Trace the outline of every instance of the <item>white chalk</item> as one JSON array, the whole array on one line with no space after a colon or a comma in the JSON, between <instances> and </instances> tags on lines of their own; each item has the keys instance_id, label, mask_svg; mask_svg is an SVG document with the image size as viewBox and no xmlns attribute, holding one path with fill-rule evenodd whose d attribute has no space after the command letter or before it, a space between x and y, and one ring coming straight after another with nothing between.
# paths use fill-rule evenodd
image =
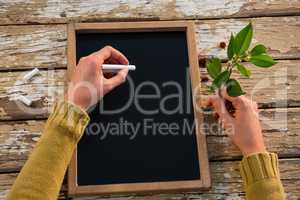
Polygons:
<instances>
[{"instance_id":1,"label":"white chalk","mask_svg":"<svg viewBox=\"0 0 300 200\"><path fill-rule=\"evenodd\" d=\"M38 74L39 74L39 70L36 68L35 68L29 72L28 73L24 75L23 79L25 80L23 81L30 81L28 80L32 79L32 77L33 77Z\"/></svg>"},{"instance_id":2,"label":"white chalk","mask_svg":"<svg viewBox=\"0 0 300 200\"><path fill-rule=\"evenodd\" d=\"M134 65L126 65L110 64L102 64L102 70L105 72L118 72L119 70L126 69L134 71L136 68L136 66Z\"/></svg>"},{"instance_id":3,"label":"white chalk","mask_svg":"<svg viewBox=\"0 0 300 200\"><path fill-rule=\"evenodd\" d=\"M18 96L17 94L16 100L18 100L25 104L25 105L30 106L32 104L32 100L29 98L19 94Z\"/></svg>"}]
</instances>

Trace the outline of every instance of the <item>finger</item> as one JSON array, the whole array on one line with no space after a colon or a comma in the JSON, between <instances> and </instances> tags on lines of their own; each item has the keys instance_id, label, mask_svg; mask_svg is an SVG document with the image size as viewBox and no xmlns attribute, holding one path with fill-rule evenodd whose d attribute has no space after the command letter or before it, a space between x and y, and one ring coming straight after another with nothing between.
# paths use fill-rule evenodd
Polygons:
<instances>
[{"instance_id":1,"label":"finger","mask_svg":"<svg viewBox=\"0 0 300 200\"><path fill-rule=\"evenodd\" d=\"M252 109L253 109L255 114L258 119L259 119L259 112L261 111L259 111L257 103L254 101L250 100L252 105Z\"/></svg>"},{"instance_id":2,"label":"finger","mask_svg":"<svg viewBox=\"0 0 300 200\"><path fill-rule=\"evenodd\" d=\"M111 59L116 61L120 64L128 65L129 63L127 59L121 52L110 46L107 46L92 54L96 56L97 56L99 60L99 64L100 64L104 63L107 59Z\"/></svg>"},{"instance_id":3,"label":"finger","mask_svg":"<svg viewBox=\"0 0 300 200\"><path fill-rule=\"evenodd\" d=\"M121 84L125 82L128 72L128 69L123 69L119 71L116 75L111 78L107 79L105 79L106 85L109 85L108 90L110 91L115 88Z\"/></svg>"},{"instance_id":4,"label":"finger","mask_svg":"<svg viewBox=\"0 0 300 200\"><path fill-rule=\"evenodd\" d=\"M115 72L107 72L103 70L102 69L104 77L108 79L112 77L117 73ZM111 58L108 59L103 62L106 64L119 64L117 61Z\"/></svg>"},{"instance_id":5,"label":"finger","mask_svg":"<svg viewBox=\"0 0 300 200\"><path fill-rule=\"evenodd\" d=\"M91 55L83 57L81 57L77 66L76 65L77 69L85 70L87 67L91 70L88 70L89 73L96 74L98 76L99 74L102 75L102 70L100 70L99 65L99 61L95 55L91 54ZM82 73L79 74L82 75Z\"/></svg>"},{"instance_id":6,"label":"finger","mask_svg":"<svg viewBox=\"0 0 300 200\"><path fill-rule=\"evenodd\" d=\"M217 120L222 129L226 129L225 130L231 127L232 127L232 122L229 122L222 118L217 118Z\"/></svg>"},{"instance_id":7,"label":"finger","mask_svg":"<svg viewBox=\"0 0 300 200\"><path fill-rule=\"evenodd\" d=\"M216 113L213 114L215 120L218 120L219 119L219 115Z\"/></svg>"},{"instance_id":8,"label":"finger","mask_svg":"<svg viewBox=\"0 0 300 200\"><path fill-rule=\"evenodd\" d=\"M217 113L220 117L220 118L225 124L232 123L233 119L229 113L228 112L225 105L224 101L221 97L217 95L214 95L210 97L209 101Z\"/></svg>"},{"instance_id":9,"label":"finger","mask_svg":"<svg viewBox=\"0 0 300 200\"><path fill-rule=\"evenodd\" d=\"M105 60L105 62L103 63L108 64L121 64L119 61L114 58L110 57L109 59Z\"/></svg>"},{"instance_id":10,"label":"finger","mask_svg":"<svg viewBox=\"0 0 300 200\"><path fill-rule=\"evenodd\" d=\"M211 95L207 97L206 100L205 104L209 106L212 106L213 102L215 99L216 95Z\"/></svg>"},{"instance_id":11,"label":"finger","mask_svg":"<svg viewBox=\"0 0 300 200\"><path fill-rule=\"evenodd\" d=\"M231 102L232 102L233 105L236 110L243 102L246 98L245 96L232 97L228 95L226 88L222 88L220 94L221 92L221 96L225 99Z\"/></svg>"},{"instance_id":12,"label":"finger","mask_svg":"<svg viewBox=\"0 0 300 200\"><path fill-rule=\"evenodd\" d=\"M203 109L204 108L210 107L210 103L209 100L210 96L206 96L202 95L199 101L200 101L200 105Z\"/></svg>"},{"instance_id":13,"label":"finger","mask_svg":"<svg viewBox=\"0 0 300 200\"><path fill-rule=\"evenodd\" d=\"M256 102L254 101L252 101L252 105L255 111L258 112L259 110L258 111L258 106Z\"/></svg>"},{"instance_id":14,"label":"finger","mask_svg":"<svg viewBox=\"0 0 300 200\"><path fill-rule=\"evenodd\" d=\"M107 79L112 78L115 74L116 73L108 72L106 73L104 73L104 77Z\"/></svg>"},{"instance_id":15,"label":"finger","mask_svg":"<svg viewBox=\"0 0 300 200\"><path fill-rule=\"evenodd\" d=\"M224 98L232 102L236 100L237 97L233 97L229 96L225 87L222 87L220 90L220 95Z\"/></svg>"}]
</instances>

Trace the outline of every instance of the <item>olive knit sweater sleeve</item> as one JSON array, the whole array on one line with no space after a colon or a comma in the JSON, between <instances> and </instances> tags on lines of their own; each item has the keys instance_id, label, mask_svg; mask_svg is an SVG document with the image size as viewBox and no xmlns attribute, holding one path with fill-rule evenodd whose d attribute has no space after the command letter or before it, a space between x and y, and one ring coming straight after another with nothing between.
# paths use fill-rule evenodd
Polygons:
<instances>
[{"instance_id":1,"label":"olive knit sweater sleeve","mask_svg":"<svg viewBox=\"0 0 300 200\"><path fill-rule=\"evenodd\" d=\"M278 159L277 154L265 152L266 153L260 153L252 155L248 157L244 157L240 164L240 169L243 180L246 193L246 200L281 200L285 199L283 187L280 178L278 164Z\"/></svg>"},{"instance_id":2,"label":"olive knit sweater sleeve","mask_svg":"<svg viewBox=\"0 0 300 200\"><path fill-rule=\"evenodd\" d=\"M56 200L69 162L72 156L74 150L83 133L85 128L89 121L88 115L83 111L77 107L67 102L60 102L55 105L54 110L47 122L43 134L17 178L7 198L9 200ZM243 159L240 166L241 172L245 186L246 194L248 200L280 200L284 199L283 189L279 178L278 161L276 154L268 153L259 153Z\"/></svg>"},{"instance_id":3,"label":"olive knit sweater sleeve","mask_svg":"<svg viewBox=\"0 0 300 200\"><path fill-rule=\"evenodd\" d=\"M28 160L22 169L15 182L7 199L10 200L53 200L57 198L67 167L77 143L80 139L89 120L88 115L77 107L67 102L59 102L54 107L53 113L50 116L46 124L42 135L39 141L35 147Z\"/></svg>"}]
</instances>

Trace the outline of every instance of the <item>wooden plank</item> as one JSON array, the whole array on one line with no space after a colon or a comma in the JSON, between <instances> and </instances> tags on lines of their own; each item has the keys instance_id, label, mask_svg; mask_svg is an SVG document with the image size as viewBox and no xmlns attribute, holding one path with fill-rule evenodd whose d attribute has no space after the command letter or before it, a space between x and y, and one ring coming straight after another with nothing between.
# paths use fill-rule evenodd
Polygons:
<instances>
[{"instance_id":1,"label":"wooden plank","mask_svg":"<svg viewBox=\"0 0 300 200\"><path fill-rule=\"evenodd\" d=\"M0 199L3 200L4 200L7 195L9 190L13 184L17 176L17 174L16 173L12 173L10 174L0 174Z\"/></svg>"},{"instance_id":2,"label":"wooden plank","mask_svg":"<svg viewBox=\"0 0 300 200\"><path fill-rule=\"evenodd\" d=\"M9 173L5 174L0 174L0 200L4 200L7 196L12 186L18 175L18 173ZM64 181L64 185L61 188L61 190L59 194L58 199L66 199L66 186L65 188L66 183Z\"/></svg>"},{"instance_id":3,"label":"wooden plank","mask_svg":"<svg viewBox=\"0 0 300 200\"><path fill-rule=\"evenodd\" d=\"M1 27L0 32L0 54L1 58L0 63L0 69L18 69L31 68L35 67L42 68L49 67L47 68L62 67L66 67L66 29L65 25L57 25L55 26L9 26Z\"/></svg>"},{"instance_id":4,"label":"wooden plank","mask_svg":"<svg viewBox=\"0 0 300 200\"><path fill-rule=\"evenodd\" d=\"M21 121L19 122L1 123L0 148L0 165L1 171L10 172L19 171L25 162L34 146L39 139L45 123L44 121Z\"/></svg>"},{"instance_id":5,"label":"wooden plank","mask_svg":"<svg viewBox=\"0 0 300 200\"><path fill-rule=\"evenodd\" d=\"M48 116L48 113L52 106L54 101L57 99L63 98L64 81L64 77L66 70L53 70L41 71L39 76L34 77L31 81L27 83L21 82L22 78L27 72L4 72L0 73L0 119L21 119L40 118L44 118ZM21 94L25 95L33 100L33 104L31 107L27 107L20 102L14 100L16 94Z\"/></svg>"},{"instance_id":6,"label":"wooden plank","mask_svg":"<svg viewBox=\"0 0 300 200\"><path fill-rule=\"evenodd\" d=\"M183 193L161 194L157 194L141 196L124 196L109 198L94 197L90 197L74 198L77 200L97 200L95 199L102 200L108 199L115 200L127 200L131 199L138 200L159 200L176 199L180 200L193 199L203 199L207 200L214 199L236 199L240 200L244 199L244 195L241 177L240 177L238 165L239 161L229 161L225 162L211 162L212 182L212 186L211 190L202 193L198 192ZM280 166L281 178L287 195L287 199L292 200L297 200L300 195L300 191L299 187L300 181L300 176L299 171L300 165L300 159L280 159ZM10 174L0 174L0 199L4 199L6 195L14 181L17 175L15 172ZM62 188L66 188L65 186Z\"/></svg>"},{"instance_id":7,"label":"wooden plank","mask_svg":"<svg viewBox=\"0 0 300 200\"><path fill-rule=\"evenodd\" d=\"M0 122L0 172L15 172L20 170L41 134L45 123L45 120L28 120L26 121L18 121ZM276 152L278 153L280 157L300 157L300 135L299 131L300 127L299 120L300 122L300 108L289 108L287 109L263 109L261 112L262 124L266 145L269 151ZM205 134L207 134L207 143L210 161L211 160L241 159L241 154L238 149L234 146L226 135L218 129L218 125L211 115L205 118L205 121L211 130L205 128Z\"/></svg>"},{"instance_id":8,"label":"wooden plank","mask_svg":"<svg viewBox=\"0 0 300 200\"><path fill-rule=\"evenodd\" d=\"M245 199L243 189L242 180L240 176L238 165L239 161L231 161L227 162L212 162L210 163L212 174L212 187L210 191L201 193L194 192L194 193L168 194L155 195L139 197L134 197L133 200L165 200L174 198L175 199L185 200L188 199L197 199L201 200L203 199L207 200L214 199L234 199L241 200ZM300 190L297 187L299 175L296 175L297 171L297 167L299 167L298 159L292 159L290 160L280 160L280 169L281 177L285 190L288 199L293 199L298 200ZM89 199L91 200L102 199L97 197ZM82 200L86 198L76 198L76 200Z\"/></svg>"},{"instance_id":9,"label":"wooden plank","mask_svg":"<svg viewBox=\"0 0 300 200\"><path fill-rule=\"evenodd\" d=\"M258 103L260 108L282 107L294 107L300 105L299 97L300 83L300 72L298 68L300 60L288 60L284 61L279 61L279 63L268 69L264 68L257 67L253 65L248 63L244 63L245 66L250 69L252 73L251 78L246 78L240 75L240 74L235 68L233 75L233 77L239 80L248 97L252 99ZM202 65L201 71L202 79L202 94L211 94L208 91L208 86L212 84L208 74L206 70Z\"/></svg>"},{"instance_id":10,"label":"wooden plank","mask_svg":"<svg viewBox=\"0 0 300 200\"><path fill-rule=\"evenodd\" d=\"M229 37L230 39L231 32L236 33L250 22L252 22L254 30L253 41L253 46L258 43L264 44L267 48L269 53L277 59L286 59L299 58L300 54L300 44L299 40L300 36L300 19L299 15L294 17L279 17L263 18L241 19L234 19L202 21L198 21L198 27L197 31L198 37L198 45L199 53L202 57L215 56L222 58L227 58L226 52L226 48L224 49L220 48L220 42L224 42L228 45Z\"/></svg>"},{"instance_id":11,"label":"wooden plank","mask_svg":"<svg viewBox=\"0 0 300 200\"><path fill-rule=\"evenodd\" d=\"M268 150L274 152L278 153L280 157L300 157L300 147L298 142L300 138L299 130L300 126L298 122L300 118L300 108L292 108L290 109L268 109L260 111L260 118L262 122L263 133L266 146ZM210 132L207 140L209 156L210 160L229 159L240 159L242 156L240 152L236 146L232 144L229 137L224 137L224 133L221 131L217 132ZM215 134L219 134L218 138Z\"/></svg>"},{"instance_id":12,"label":"wooden plank","mask_svg":"<svg viewBox=\"0 0 300 200\"><path fill-rule=\"evenodd\" d=\"M45 70L41 71L41 76L35 77L31 83L21 83L17 82L26 72L15 71L13 72L4 72L0 73L0 120L33 119L44 118L48 116L48 111L52 106L55 99L63 97L65 68L58 70ZM259 102L260 107L275 107L296 106L300 106L300 97L298 93L300 89L299 68L300 60L289 60L287 61L281 61L271 69L268 69L253 67L253 74L251 79L241 78L241 84L249 95L252 96L255 101ZM34 100L32 108L24 107L21 103L13 101L14 96L18 91L27 95ZM208 85L206 71L202 67L202 81L203 85ZM206 94L207 90L203 89L203 94Z\"/></svg>"},{"instance_id":13,"label":"wooden plank","mask_svg":"<svg viewBox=\"0 0 300 200\"><path fill-rule=\"evenodd\" d=\"M292 16L294 17L276 17L264 18L242 19L205 20L196 22L197 45L199 54L203 57L218 56L225 59L226 50L219 47L219 42L227 42L231 32L237 32L251 20L255 28L254 39L254 43L262 43L266 45L271 55L278 59L287 58L300 59L300 44L297 39L300 38L300 17ZM2 59L0 61L0 70L15 69L21 69L37 67L43 68L66 67L66 52L67 34L65 25L51 25L47 26L41 25L34 26L28 25L26 26L3 26L0 30L0 55Z\"/></svg>"},{"instance_id":14,"label":"wooden plank","mask_svg":"<svg viewBox=\"0 0 300 200\"><path fill-rule=\"evenodd\" d=\"M67 2L58 0L27 1L13 0L6 0L1 2L0 19L0 24L25 24L48 23L65 23L71 21L81 22L84 21L102 21L147 20L167 20L190 19L217 18L266 16L287 15L294 15L300 13L300 2L297 0L273 0L269 1L249 0L237 0L233 1L227 0L216 0L188 1L184 0L164 1L144 1L134 0L128 1L112 0L98 1L94 0L90 1L71 1Z\"/></svg>"}]
</instances>

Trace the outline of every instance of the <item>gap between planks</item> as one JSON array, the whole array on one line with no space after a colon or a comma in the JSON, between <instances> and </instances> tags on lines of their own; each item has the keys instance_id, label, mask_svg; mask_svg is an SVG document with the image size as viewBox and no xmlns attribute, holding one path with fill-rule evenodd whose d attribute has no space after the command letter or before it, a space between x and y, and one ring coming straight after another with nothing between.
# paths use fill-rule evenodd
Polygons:
<instances>
[{"instance_id":1,"label":"gap between planks","mask_svg":"<svg viewBox=\"0 0 300 200\"><path fill-rule=\"evenodd\" d=\"M224 20L209 20L211 21L201 20L195 21L196 27L197 48L200 59L213 56L217 56L225 61L226 55L226 49L222 49L218 47L218 43L226 41L227 42L231 32L236 32L250 21L252 21L256 31L254 38L254 43L264 43L269 50L269 53L277 60L300 60L300 45L292 41L299 36L300 29L297 21L300 17L265 17L260 19L250 18L245 18L248 20L234 20L230 19ZM0 31L0 38L3 45L1 55L3 60L0 63L0 71L5 72L9 72L27 70L37 67L45 69L66 69L66 44L67 40L66 29L66 24L63 25L30 25L26 27L18 26L9 26ZM277 29L281 27L285 29L282 32ZM272 34L271 36L265 36Z\"/></svg>"},{"instance_id":2,"label":"gap between planks","mask_svg":"<svg viewBox=\"0 0 300 200\"><path fill-rule=\"evenodd\" d=\"M262 15L256 14L248 16L231 16L209 17L193 18L179 19L181 18L175 19L168 19L150 18L144 19L146 18L121 18L123 19L108 18L101 20L85 20L73 21L71 20L67 22L63 22L45 23L44 22L38 23L40 22L27 23L21 24L23 23L16 23L0 24L0 27L13 26L22 26L43 25L66 25L69 23L101 23L122 22L139 22L160 21L204 21L228 19L249 19L268 18L281 17L285 17L300 16L300 12L298 11L294 11L296 12L286 13L274 13Z\"/></svg>"}]
</instances>

